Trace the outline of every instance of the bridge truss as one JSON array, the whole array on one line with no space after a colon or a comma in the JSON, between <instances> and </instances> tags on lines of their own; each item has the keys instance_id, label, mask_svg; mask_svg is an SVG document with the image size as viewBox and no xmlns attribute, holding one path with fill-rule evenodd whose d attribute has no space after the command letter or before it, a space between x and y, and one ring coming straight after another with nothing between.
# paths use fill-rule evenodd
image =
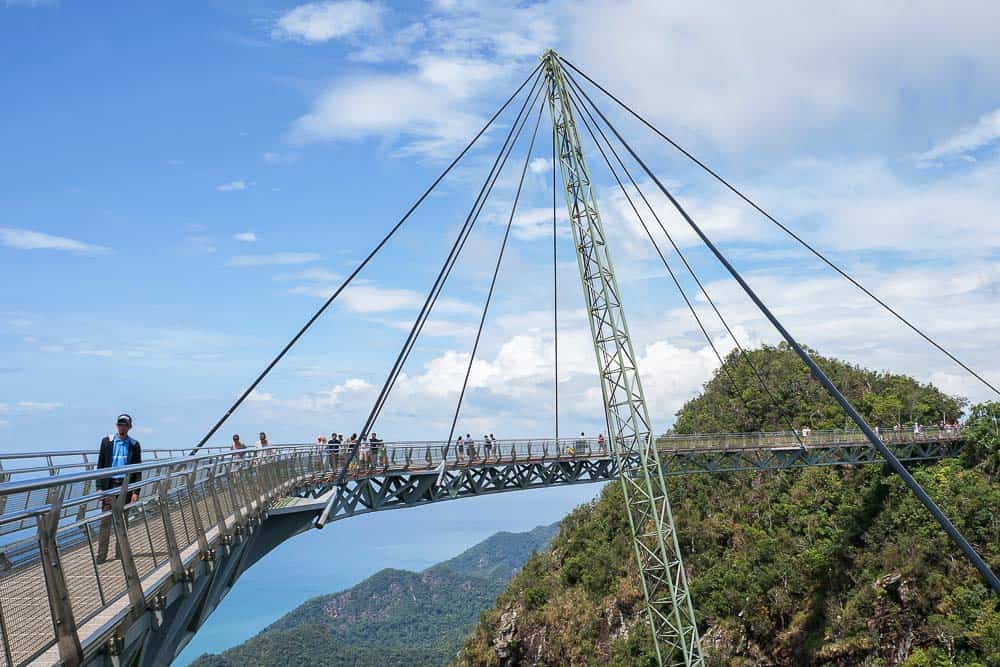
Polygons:
<instances>
[{"instance_id":1,"label":"bridge truss","mask_svg":"<svg viewBox=\"0 0 1000 667\"><path fill-rule=\"evenodd\" d=\"M653 429L599 210L579 136L563 71L555 52L550 51L542 58L549 82L548 101L579 270L598 367L608 430L624 493L635 555L657 655L661 665L704 665L698 629L659 456L653 441Z\"/></svg>"}]
</instances>

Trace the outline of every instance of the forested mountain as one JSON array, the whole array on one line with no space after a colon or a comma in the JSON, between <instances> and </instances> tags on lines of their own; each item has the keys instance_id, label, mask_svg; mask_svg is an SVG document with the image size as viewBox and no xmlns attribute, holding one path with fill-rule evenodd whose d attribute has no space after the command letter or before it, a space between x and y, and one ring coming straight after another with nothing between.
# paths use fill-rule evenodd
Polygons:
<instances>
[{"instance_id":1,"label":"forested mountain","mask_svg":"<svg viewBox=\"0 0 1000 667\"><path fill-rule=\"evenodd\" d=\"M385 569L348 590L311 599L244 643L219 655L202 655L191 667L283 667L287 665L312 665L329 667L378 665L435 666L446 664L452 659L481 611L489 606L511 577L533 552L544 549L557 530L556 525L538 527L526 533L499 532L454 558L420 572Z\"/></svg>"},{"instance_id":2,"label":"forested mountain","mask_svg":"<svg viewBox=\"0 0 1000 667\"><path fill-rule=\"evenodd\" d=\"M901 481L882 465L852 468L818 468L789 472L691 476L669 479L670 494L709 665L852 665L926 667L942 665L1000 666L1000 603ZM548 550L532 557L481 619L456 662L461 665L655 665L634 562L627 517L619 484L608 484L600 498L567 516ZM721 370L678 412L677 431L784 430L786 421L815 428L843 426L843 419L799 361L784 346L754 350L752 355L779 399L773 405L742 360L733 354L725 362L734 382ZM966 430L973 442L961 459L910 466L918 480L997 571L1000 564L1000 436L994 418L1000 417L1000 403L974 406ZM884 426L914 420L927 424L957 417L965 402L907 377L862 369L831 359L819 361L867 418Z\"/></svg>"}]
</instances>

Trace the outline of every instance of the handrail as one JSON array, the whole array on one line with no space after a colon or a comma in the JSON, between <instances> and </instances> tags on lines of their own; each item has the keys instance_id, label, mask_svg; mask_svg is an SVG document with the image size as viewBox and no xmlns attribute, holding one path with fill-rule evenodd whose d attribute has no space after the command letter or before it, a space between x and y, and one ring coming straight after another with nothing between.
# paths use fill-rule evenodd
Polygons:
<instances>
[{"instance_id":1,"label":"handrail","mask_svg":"<svg viewBox=\"0 0 1000 667\"><path fill-rule=\"evenodd\" d=\"M315 450L315 446L273 446L260 450L230 450L220 453L208 453L169 459L163 459L112 468L103 468L65 475L42 477L0 483L0 496L42 489L57 485L62 486L81 482L94 481L108 477L130 476L134 474L167 466L180 466L192 462L198 462L213 459L230 459L245 456L249 453L265 452L269 455L306 449ZM16 470L4 471L9 474Z\"/></svg>"},{"instance_id":2,"label":"handrail","mask_svg":"<svg viewBox=\"0 0 1000 667\"><path fill-rule=\"evenodd\" d=\"M0 496L102 479L140 473L170 465L175 466L214 459L218 461L259 457L299 451L327 454L337 445L325 445L297 443L285 445L274 444L264 448L253 447L240 450L226 449L220 452L208 452L167 459L159 459L121 467L96 469L64 475L52 475L0 483ZM723 433L686 435L672 434L657 437L656 442L659 449L669 449L663 444L675 442L720 442L719 446L705 449L756 449L772 447L797 446L794 436L788 431L762 433ZM490 443L497 451L520 445L545 447L550 445L593 448L600 443L596 437L539 438L497 439ZM882 434L885 439L891 442L916 440L912 436L919 436L921 440L959 437L960 431L929 428L916 433L905 431L890 431ZM454 450L455 446L444 441L410 441L388 442L377 443L380 450ZM837 435L864 435L858 430L826 430L811 432L805 443L807 447L850 442L822 436ZM486 443L481 439L474 440L476 449L482 450ZM0 471L7 476L25 470L10 469ZM734 446L730 439L753 443L748 445ZM346 453L351 445L340 443L340 453ZM787 442L774 442L782 437L789 438Z\"/></svg>"},{"instance_id":3,"label":"handrail","mask_svg":"<svg viewBox=\"0 0 1000 667\"><path fill-rule=\"evenodd\" d=\"M0 482L0 572L0 656L21 667L55 646L64 662L79 664L77 628L98 618L101 612L124 598L132 615L144 613L160 593L144 582L155 572L170 571L172 583L189 582L192 563L213 563L214 550L248 534L276 502L300 489L334 484L350 446L342 443L337 453L329 445L297 444L202 453L149 461L134 465ZM489 450L480 438L473 449L462 452L444 442L379 443L377 460L356 461L351 470L351 480L392 473L433 474L443 460L449 469L461 471L472 466L593 460L611 458L610 443L584 437L496 440ZM793 450L798 447L790 433L770 434L703 434L657 438L657 446L667 451L670 458L713 453L737 461L751 458L741 452L752 449L768 458L768 452ZM864 447L859 434L848 430L810 434L806 447ZM939 442L961 438L961 433L930 431L921 433L893 432L885 434L888 443ZM125 488L97 490L95 480L123 475ZM69 580L59 574L70 565L86 569ZM146 473L137 484L127 484L130 474ZM142 490L138 500L129 503L128 492ZM110 546L121 551L121 558L108 558ZM3 480L17 470L0 470Z\"/></svg>"}]
</instances>

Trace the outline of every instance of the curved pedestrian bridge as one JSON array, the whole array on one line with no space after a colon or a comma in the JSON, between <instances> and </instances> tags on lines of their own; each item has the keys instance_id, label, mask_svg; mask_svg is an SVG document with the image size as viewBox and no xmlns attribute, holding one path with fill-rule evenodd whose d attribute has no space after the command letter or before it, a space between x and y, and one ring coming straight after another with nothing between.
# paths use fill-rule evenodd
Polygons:
<instances>
[{"instance_id":1,"label":"curved pedestrian bridge","mask_svg":"<svg viewBox=\"0 0 1000 667\"><path fill-rule=\"evenodd\" d=\"M281 542L312 527L316 516L329 504L330 521L360 514L486 494L615 479L618 469L606 442L582 438L542 439L499 440L487 450L481 441L460 457L442 442L384 442L366 465L352 463L342 484L337 482L346 448L337 453L311 445L283 445L238 452L210 447L191 457L186 450L146 450L147 463L114 470L116 475L140 472L141 482L110 491L97 491L97 481L110 473L96 468L94 452L36 452L0 455L0 660L7 665L168 665L247 568ZM657 441L662 467L670 475L879 463L883 460L859 431L815 431L799 442L792 433L722 434L660 437ZM921 461L956 455L965 441L960 430L930 430L883 433L883 439L902 461ZM139 501L125 502L133 491L139 491Z\"/></svg>"}]
</instances>

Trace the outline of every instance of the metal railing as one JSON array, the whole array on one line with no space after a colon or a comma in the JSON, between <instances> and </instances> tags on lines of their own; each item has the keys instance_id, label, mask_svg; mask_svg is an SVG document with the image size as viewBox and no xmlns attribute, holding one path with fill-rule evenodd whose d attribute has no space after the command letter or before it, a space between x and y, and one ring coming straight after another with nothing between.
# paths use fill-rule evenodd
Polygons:
<instances>
[{"instance_id":1,"label":"metal railing","mask_svg":"<svg viewBox=\"0 0 1000 667\"><path fill-rule=\"evenodd\" d=\"M3 642L3 658L7 665L22 665L58 644L60 656L79 656L80 646L77 629L118 604L125 614L142 614L148 609L143 581L159 571L163 577L182 582L190 575L184 563L194 558L213 559L215 545L231 540L246 522L264 512L269 504L297 482L323 470L328 464L313 448L275 447L260 456L228 452L175 458L119 468L65 474L0 484L0 499L4 504L0 530L7 538L0 561L0 632ZM122 475L122 486L100 491L98 481ZM141 481L129 485L129 476L141 473Z\"/></svg>"},{"instance_id":2,"label":"metal railing","mask_svg":"<svg viewBox=\"0 0 1000 667\"><path fill-rule=\"evenodd\" d=\"M22 665L57 645L61 657L78 655L81 649L78 629L112 610L124 615L145 613L158 582L186 580L193 559L213 560L216 547L228 544L278 500L298 487L333 481L347 458L350 445L282 445L233 451L214 448L192 456L189 449L146 450L147 463L112 469L93 470L92 452L48 452L0 455L5 467L0 488L0 637L6 665ZM349 467L349 477L357 478L394 472L435 470L444 462L450 467L610 457L609 442L595 437L501 439L488 443L481 438L461 448L442 442L387 442L360 451ZM656 439L659 450L686 452L799 447L792 432L743 434L665 435ZM859 431L814 431L803 438L807 447L853 446L867 444ZM958 439L959 431L930 429L882 433L887 444ZM99 482L119 478L121 487L101 490ZM133 474L141 475L140 481L130 483Z\"/></svg>"}]
</instances>

